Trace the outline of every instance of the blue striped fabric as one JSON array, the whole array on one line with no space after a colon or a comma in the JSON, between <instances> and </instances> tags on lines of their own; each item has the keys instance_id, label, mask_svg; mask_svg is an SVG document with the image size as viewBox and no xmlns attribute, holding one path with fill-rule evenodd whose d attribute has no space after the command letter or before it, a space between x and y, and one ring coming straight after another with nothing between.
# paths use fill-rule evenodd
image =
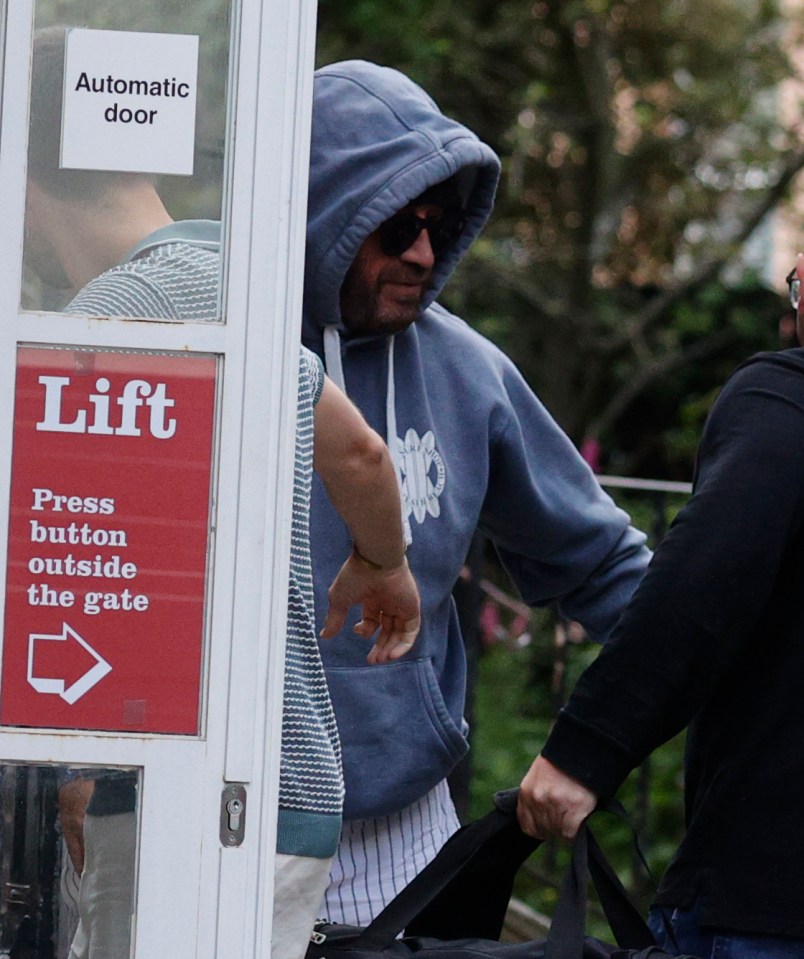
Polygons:
<instances>
[{"instance_id":1,"label":"blue striped fabric","mask_svg":"<svg viewBox=\"0 0 804 959\"><path fill-rule=\"evenodd\" d=\"M218 252L188 243L178 236L150 249L142 255L122 263L103 273L84 286L68 305L66 312L95 316L120 316L130 318L153 318L167 320L210 322L219 319L220 256Z\"/></svg>"},{"instance_id":2,"label":"blue striped fabric","mask_svg":"<svg viewBox=\"0 0 804 959\"><path fill-rule=\"evenodd\" d=\"M442 781L422 798L400 811L387 816L373 819L344 822L338 850L332 864L329 884L320 916L332 922L366 925L432 860L447 840L460 827L446 781Z\"/></svg>"}]
</instances>

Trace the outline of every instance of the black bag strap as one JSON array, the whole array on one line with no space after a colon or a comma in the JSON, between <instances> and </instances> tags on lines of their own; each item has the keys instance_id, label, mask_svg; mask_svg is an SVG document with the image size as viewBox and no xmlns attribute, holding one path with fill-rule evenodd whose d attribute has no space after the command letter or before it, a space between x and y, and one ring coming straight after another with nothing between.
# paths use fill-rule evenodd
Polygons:
<instances>
[{"instance_id":1,"label":"black bag strap","mask_svg":"<svg viewBox=\"0 0 804 959\"><path fill-rule=\"evenodd\" d=\"M522 865L541 843L524 833L518 825L515 800L506 811L510 813L510 823L478 849L451 880L405 928L405 935L449 940L468 938L499 940L502 934L516 879Z\"/></svg>"},{"instance_id":2,"label":"black bag strap","mask_svg":"<svg viewBox=\"0 0 804 959\"><path fill-rule=\"evenodd\" d=\"M587 832L589 869L605 915L616 940L623 948L646 949L656 945L655 938L640 912L633 903L618 877L605 857L592 832Z\"/></svg>"},{"instance_id":3,"label":"black bag strap","mask_svg":"<svg viewBox=\"0 0 804 959\"><path fill-rule=\"evenodd\" d=\"M507 874L512 878L522 861L542 843L521 833L516 816L517 788L495 794L495 807L482 818L463 827L451 837L438 854L385 908L358 936L353 945L369 951L380 952L389 946L401 931L447 939L456 937L497 938L499 933L471 927L472 920L463 911L460 933L452 933L448 926L439 925L440 902L451 902L450 895L464 901L467 890L484 888L484 856L503 855ZM645 949L656 945L655 938L604 855L588 826L584 822L573 845L571 859L554 912L546 944L545 959L582 959L586 920L588 881L590 871L613 936L622 948ZM629 818L618 804L604 809ZM479 864L481 882L471 871L475 861ZM510 888L505 888L502 897L507 905ZM505 909L500 909L500 924Z\"/></svg>"},{"instance_id":4,"label":"black bag strap","mask_svg":"<svg viewBox=\"0 0 804 959\"><path fill-rule=\"evenodd\" d=\"M588 880L588 860L587 831L584 823L580 829L573 843L570 865L565 874L558 900L554 910L545 946L545 959L582 959L585 933Z\"/></svg>"},{"instance_id":5,"label":"black bag strap","mask_svg":"<svg viewBox=\"0 0 804 959\"><path fill-rule=\"evenodd\" d=\"M618 877L606 859L588 826L585 822L581 827L573 845L571 861L564 879L546 942L545 959L582 959L586 924L588 874L591 872L606 918L619 945L625 949L646 949L656 946L655 938L639 912L633 904Z\"/></svg>"},{"instance_id":6,"label":"black bag strap","mask_svg":"<svg viewBox=\"0 0 804 959\"><path fill-rule=\"evenodd\" d=\"M587 823L588 856L589 868L605 914L617 942L629 948L643 949L656 945L654 937L642 915L633 903L617 875L607 860ZM639 839L628 812L618 800L611 799L597 807L596 812L606 812L621 818L631 831L634 848L648 878L653 881L651 870L639 843Z\"/></svg>"},{"instance_id":7,"label":"black bag strap","mask_svg":"<svg viewBox=\"0 0 804 959\"><path fill-rule=\"evenodd\" d=\"M450 838L438 854L385 908L362 932L354 943L370 951L380 951L390 945L399 933L408 926L424 911L471 860L506 830L519 830L516 818L516 804L517 788L496 794L494 808L483 817L463 827ZM541 844L537 839L529 840L527 855Z\"/></svg>"}]
</instances>

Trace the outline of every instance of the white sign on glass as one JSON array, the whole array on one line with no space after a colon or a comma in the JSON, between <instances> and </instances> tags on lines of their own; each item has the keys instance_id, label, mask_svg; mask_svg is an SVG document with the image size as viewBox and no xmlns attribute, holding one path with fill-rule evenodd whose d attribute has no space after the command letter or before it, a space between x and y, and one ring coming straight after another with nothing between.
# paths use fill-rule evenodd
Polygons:
<instances>
[{"instance_id":1,"label":"white sign on glass","mask_svg":"<svg viewBox=\"0 0 804 959\"><path fill-rule=\"evenodd\" d=\"M192 174L195 136L199 37L189 35L99 30L72 28L66 34L64 98L63 104L60 163L62 168L187 175Z\"/></svg>"}]
</instances>

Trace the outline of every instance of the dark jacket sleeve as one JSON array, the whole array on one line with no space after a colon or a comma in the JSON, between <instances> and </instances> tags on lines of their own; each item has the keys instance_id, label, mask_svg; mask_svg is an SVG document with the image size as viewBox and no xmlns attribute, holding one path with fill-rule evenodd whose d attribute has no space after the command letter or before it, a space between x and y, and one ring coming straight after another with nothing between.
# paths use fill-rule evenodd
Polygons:
<instances>
[{"instance_id":1,"label":"dark jacket sleeve","mask_svg":"<svg viewBox=\"0 0 804 959\"><path fill-rule=\"evenodd\" d=\"M608 644L581 677L544 748L543 756L602 796L611 796L632 768L639 764L653 749L683 729L714 692L737 655L751 641L757 641L756 626L769 599L787 547L803 526L804 506L804 365L780 354L766 354L743 366L727 383L709 417L700 446L694 493L656 552L646 574Z\"/></svg>"}]
</instances>

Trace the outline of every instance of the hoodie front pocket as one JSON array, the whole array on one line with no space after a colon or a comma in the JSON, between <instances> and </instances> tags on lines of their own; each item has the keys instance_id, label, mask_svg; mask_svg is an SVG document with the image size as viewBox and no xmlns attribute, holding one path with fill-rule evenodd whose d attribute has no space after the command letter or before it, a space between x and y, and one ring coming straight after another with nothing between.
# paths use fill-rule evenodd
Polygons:
<instances>
[{"instance_id":1,"label":"hoodie front pocket","mask_svg":"<svg viewBox=\"0 0 804 959\"><path fill-rule=\"evenodd\" d=\"M327 677L342 743L346 793L344 815L348 820L376 817L400 810L425 794L446 776L467 751L469 745L446 707L430 658L381 665L328 669Z\"/></svg>"}]
</instances>

